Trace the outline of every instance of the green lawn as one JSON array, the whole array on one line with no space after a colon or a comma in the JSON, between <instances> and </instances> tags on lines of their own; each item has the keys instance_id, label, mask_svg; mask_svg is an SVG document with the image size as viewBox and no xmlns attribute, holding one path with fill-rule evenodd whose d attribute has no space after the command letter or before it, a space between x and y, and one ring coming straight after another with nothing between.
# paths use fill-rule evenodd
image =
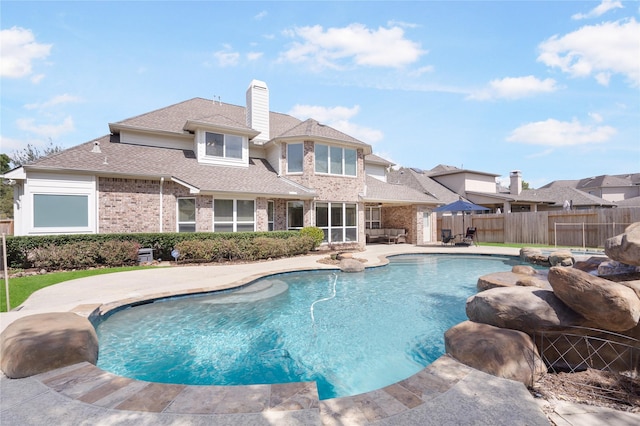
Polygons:
<instances>
[{"instance_id":1,"label":"green lawn","mask_svg":"<svg viewBox=\"0 0 640 426\"><path fill-rule=\"evenodd\" d=\"M40 289L65 281L97 275L148 268L150 266L133 266L131 267L124 267L74 271L49 273L40 275L29 276L13 278L9 278L10 298L10 304L13 309L25 301L31 294ZM2 283L0 295L0 312L6 312L6 293L4 277L0 277Z\"/></svg>"},{"instance_id":2,"label":"green lawn","mask_svg":"<svg viewBox=\"0 0 640 426\"><path fill-rule=\"evenodd\" d=\"M509 243L496 243L482 242L478 242L478 245L483 246L507 247L516 248L520 248L527 247L543 249L550 250L562 250L567 249L582 250L582 247L578 247L558 246L558 247L546 245L536 244L531 244ZM602 251L602 248L591 248L587 247L586 250L593 250Z\"/></svg>"}]
</instances>

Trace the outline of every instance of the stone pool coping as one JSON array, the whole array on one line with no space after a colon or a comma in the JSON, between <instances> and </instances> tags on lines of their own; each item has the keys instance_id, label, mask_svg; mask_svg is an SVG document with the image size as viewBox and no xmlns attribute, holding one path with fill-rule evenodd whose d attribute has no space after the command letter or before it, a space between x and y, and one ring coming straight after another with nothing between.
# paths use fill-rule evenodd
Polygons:
<instances>
[{"instance_id":1,"label":"stone pool coping","mask_svg":"<svg viewBox=\"0 0 640 426\"><path fill-rule=\"evenodd\" d=\"M420 424L442 424L428 422L429 412L444 410L438 418L463 416L469 421L469 413L449 404L452 397L463 398L457 403L468 406L477 422L481 417L491 424L549 424L523 384L493 377L465 366L447 356L443 356L414 376L381 389L356 396L319 401L315 384L301 383L277 385L229 386L190 386L150 383L119 377L88 364L77 364L26 379L13 380L2 377L3 389L13 387L16 382L35 382L46 387L48 397L61 396L78 404L89 405L100 413L132 412L151 413L162 416L214 416L215 423L225 423L228 416L251 415L257 423L272 418L282 418L293 424L364 424L372 423L411 424L420 419ZM314 269L335 269L335 266L317 263L326 253L289 259L238 265L192 266L129 272L85 278L52 286L35 293L18 310L0 316L3 328L18 317L43 312L72 311L84 316L103 314L119 307L151 299L234 288L251 282L258 278L276 273ZM436 253L517 255L518 250L492 247L453 248L442 246L423 247L407 245L371 246L355 256L367 259L367 266L379 266L387 263L387 257L395 254ZM3 418L12 411L6 411L3 392ZM216 278L216 285L211 285L212 277Z\"/></svg>"}]
</instances>

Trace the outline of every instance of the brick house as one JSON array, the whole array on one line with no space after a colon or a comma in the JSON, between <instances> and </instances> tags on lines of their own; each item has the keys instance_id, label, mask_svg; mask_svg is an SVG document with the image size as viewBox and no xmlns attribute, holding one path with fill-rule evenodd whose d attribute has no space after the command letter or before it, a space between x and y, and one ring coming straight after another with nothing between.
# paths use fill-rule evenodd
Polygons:
<instances>
[{"instance_id":1,"label":"brick house","mask_svg":"<svg viewBox=\"0 0 640 426\"><path fill-rule=\"evenodd\" d=\"M109 125L110 134L12 170L3 176L14 184L15 235L87 233L166 232L231 232L300 229L306 226L317 226L324 230L326 244L364 247L366 228L406 228L409 241L414 244L435 241L435 216L430 213L440 202L432 196L403 185L387 183L386 172L392 163L372 154L371 146L313 119L302 121L288 115L269 111L269 90L264 82L253 80L248 88L244 107L198 98L189 100Z\"/></svg>"}]
</instances>

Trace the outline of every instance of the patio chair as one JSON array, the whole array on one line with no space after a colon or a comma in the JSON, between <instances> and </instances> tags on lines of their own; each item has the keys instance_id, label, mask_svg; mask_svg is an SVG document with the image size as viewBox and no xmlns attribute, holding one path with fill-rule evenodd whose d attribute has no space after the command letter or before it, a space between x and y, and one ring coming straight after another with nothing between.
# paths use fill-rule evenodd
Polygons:
<instances>
[{"instance_id":1,"label":"patio chair","mask_svg":"<svg viewBox=\"0 0 640 426\"><path fill-rule=\"evenodd\" d=\"M465 235L463 239L463 242L468 243L468 245L475 245L476 238L475 233L476 235L476 228L474 227L468 227Z\"/></svg>"},{"instance_id":2,"label":"patio chair","mask_svg":"<svg viewBox=\"0 0 640 426\"><path fill-rule=\"evenodd\" d=\"M452 244L454 243L455 237L452 233L452 229L442 229L441 232L441 236L442 244Z\"/></svg>"}]
</instances>

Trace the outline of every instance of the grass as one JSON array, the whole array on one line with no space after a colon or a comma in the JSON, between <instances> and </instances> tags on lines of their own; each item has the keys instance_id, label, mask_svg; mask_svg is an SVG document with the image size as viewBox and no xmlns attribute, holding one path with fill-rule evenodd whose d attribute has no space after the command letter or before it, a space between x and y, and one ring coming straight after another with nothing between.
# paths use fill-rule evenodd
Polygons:
<instances>
[{"instance_id":1,"label":"grass","mask_svg":"<svg viewBox=\"0 0 640 426\"><path fill-rule=\"evenodd\" d=\"M556 246L558 247L548 245L538 244L511 243L497 243L483 242L479 242L478 245L485 246L505 247L518 248L528 247L535 248L550 250L563 250L567 249L582 250L582 247ZM587 247L586 250L598 251L602 251L602 248L593 248Z\"/></svg>"},{"instance_id":2,"label":"grass","mask_svg":"<svg viewBox=\"0 0 640 426\"><path fill-rule=\"evenodd\" d=\"M57 272L30 276L11 278L9 280L10 298L10 302L12 309L23 303L32 293L43 288L62 282L80 278L111 273L136 270L146 268L149 266L132 266L130 267L123 267L73 271ZM0 312L6 312L6 290L4 284L4 278L2 278L2 288L0 292Z\"/></svg>"}]
</instances>

